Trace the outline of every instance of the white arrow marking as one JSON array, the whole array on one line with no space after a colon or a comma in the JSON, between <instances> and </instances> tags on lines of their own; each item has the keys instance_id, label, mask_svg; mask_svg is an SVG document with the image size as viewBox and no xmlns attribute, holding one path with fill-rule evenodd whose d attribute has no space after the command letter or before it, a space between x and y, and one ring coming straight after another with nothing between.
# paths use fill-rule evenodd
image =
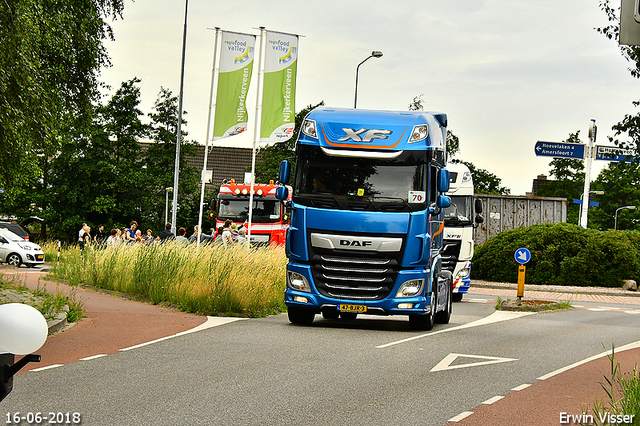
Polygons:
<instances>
[{"instance_id":1,"label":"white arrow marking","mask_svg":"<svg viewBox=\"0 0 640 426\"><path fill-rule=\"evenodd\" d=\"M518 359L485 356L460 354L452 353L448 355L433 368L429 371L431 372L449 370L469 367L492 364L514 361ZM454 365L450 365L459 357L479 359L486 360L484 361L464 364Z\"/></svg>"}]
</instances>

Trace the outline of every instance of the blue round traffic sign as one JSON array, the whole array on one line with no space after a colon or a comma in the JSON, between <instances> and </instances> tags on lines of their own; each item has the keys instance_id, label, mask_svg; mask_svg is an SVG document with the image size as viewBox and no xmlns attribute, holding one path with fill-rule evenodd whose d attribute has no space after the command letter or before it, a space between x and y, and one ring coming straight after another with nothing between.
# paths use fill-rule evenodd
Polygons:
<instances>
[{"instance_id":1,"label":"blue round traffic sign","mask_svg":"<svg viewBox=\"0 0 640 426\"><path fill-rule=\"evenodd\" d=\"M530 261L531 257L531 255L530 251L526 248L518 248L514 254L514 257L517 262L521 264L525 264Z\"/></svg>"}]
</instances>

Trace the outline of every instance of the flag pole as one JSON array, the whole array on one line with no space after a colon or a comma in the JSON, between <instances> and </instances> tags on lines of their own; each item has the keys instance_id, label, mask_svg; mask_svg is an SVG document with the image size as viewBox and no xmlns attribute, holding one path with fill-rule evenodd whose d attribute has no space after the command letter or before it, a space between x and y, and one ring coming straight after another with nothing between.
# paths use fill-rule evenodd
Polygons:
<instances>
[{"instance_id":1,"label":"flag pole","mask_svg":"<svg viewBox=\"0 0 640 426\"><path fill-rule=\"evenodd\" d=\"M172 204L172 232L176 233L177 210L178 188L179 181L180 161L181 129L184 87L184 76L186 57L187 27L188 17L188 0L185 0L185 14L183 36L181 71L180 86L178 113L178 118L176 136L176 155L174 169L174 179Z\"/></svg>"},{"instance_id":2,"label":"flag pole","mask_svg":"<svg viewBox=\"0 0 640 426\"><path fill-rule=\"evenodd\" d=\"M257 90L255 122L254 137L252 152L251 180L250 187L247 240L249 242L248 247L251 247L251 231L253 208L255 177L256 149L260 135L260 113L262 100L261 93L261 86L263 75L263 46L265 31L265 26L260 26L260 45L258 65L258 69Z\"/></svg>"},{"instance_id":3,"label":"flag pole","mask_svg":"<svg viewBox=\"0 0 640 426\"><path fill-rule=\"evenodd\" d=\"M213 46L213 55L210 92L209 105L209 114L207 120L207 125L202 173L201 180L201 191L198 223L197 244L196 246L199 247L201 239L202 230L203 210L206 179L206 170L208 159L209 146L211 123L212 115L215 111L215 105L213 101L214 97L214 85L216 66L217 54L218 36L220 31L220 27L215 27L215 34Z\"/></svg>"}]
</instances>

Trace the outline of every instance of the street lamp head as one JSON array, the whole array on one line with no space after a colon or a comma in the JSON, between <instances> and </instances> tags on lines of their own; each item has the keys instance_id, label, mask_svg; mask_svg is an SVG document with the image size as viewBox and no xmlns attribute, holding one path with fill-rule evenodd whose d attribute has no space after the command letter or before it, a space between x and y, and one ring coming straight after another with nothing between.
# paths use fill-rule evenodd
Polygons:
<instances>
[{"instance_id":1,"label":"street lamp head","mask_svg":"<svg viewBox=\"0 0 640 426\"><path fill-rule=\"evenodd\" d=\"M604 195L605 192L603 191L597 190L595 191L589 191L592 193L596 195Z\"/></svg>"},{"instance_id":2,"label":"street lamp head","mask_svg":"<svg viewBox=\"0 0 640 426\"><path fill-rule=\"evenodd\" d=\"M381 51L379 51L375 50L377 51L372 51L371 56L377 58L379 58L383 56L383 52Z\"/></svg>"},{"instance_id":3,"label":"street lamp head","mask_svg":"<svg viewBox=\"0 0 640 426\"><path fill-rule=\"evenodd\" d=\"M631 210L636 210L637 206L629 205L631 206L625 206L624 208Z\"/></svg>"}]
</instances>

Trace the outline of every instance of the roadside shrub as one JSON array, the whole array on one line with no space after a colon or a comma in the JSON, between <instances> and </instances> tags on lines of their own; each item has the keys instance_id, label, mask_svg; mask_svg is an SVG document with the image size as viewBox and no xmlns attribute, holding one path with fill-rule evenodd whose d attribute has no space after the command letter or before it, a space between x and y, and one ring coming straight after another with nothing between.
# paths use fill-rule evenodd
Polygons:
<instances>
[{"instance_id":1,"label":"roadside shrub","mask_svg":"<svg viewBox=\"0 0 640 426\"><path fill-rule=\"evenodd\" d=\"M531 259L526 266L526 283L531 284L619 287L626 278L640 281L640 231L601 231L590 229L584 229L576 225L563 223L559 224L543 224L502 232L476 248L473 260L473 278L504 282L517 282L518 264L515 260L514 253L519 248L527 248L531 253Z\"/></svg>"}]
</instances>

